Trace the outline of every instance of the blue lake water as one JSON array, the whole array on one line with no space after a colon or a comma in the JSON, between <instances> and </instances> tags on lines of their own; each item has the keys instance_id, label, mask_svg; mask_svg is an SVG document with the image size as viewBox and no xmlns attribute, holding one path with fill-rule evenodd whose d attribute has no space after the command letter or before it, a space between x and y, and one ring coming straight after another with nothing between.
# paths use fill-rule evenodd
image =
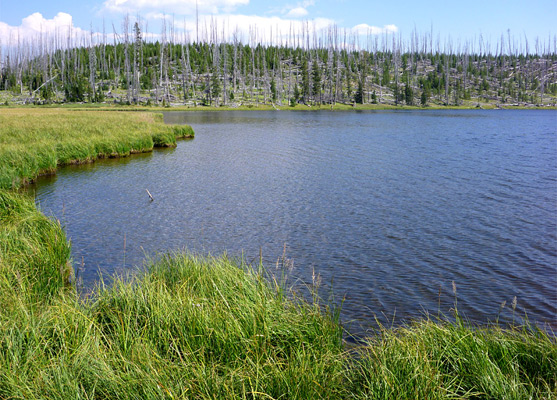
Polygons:
<instances>
[{"instance_id":1,"label":"blue lake water","mask_svg":"<svg viewBox=\"0 0 557 400\"><path fill-rule=\"evenodd\" d=\"M56 176L42 178L32 188L43 211L60 219L72 243L74 260L85 288L94 285L100 274L107 277L142 265L146 255L184 248L196 253L243 255L247 261L258 261L260 252L270 269L285 251L295 283L312 283L312 276L320 275L322 296L327 297L331 287L337 299L344 297L342 320L357 331L371 324L376 316L383 323L423 316L425 312L449 314L455 299L452 282L456 285L459 311L478 324L499 319L506 322L526 314L531 321L557 328L557 112L538 110L423 111L315 112L169 112L164 116L167 123L190 123L197 134L194 140L180 141L177 148L87 165L62 167ZM513 314L511 303L516 295L517 307ZM156 199L151 203L145 189Z\"/></svg>"}]
</instances>

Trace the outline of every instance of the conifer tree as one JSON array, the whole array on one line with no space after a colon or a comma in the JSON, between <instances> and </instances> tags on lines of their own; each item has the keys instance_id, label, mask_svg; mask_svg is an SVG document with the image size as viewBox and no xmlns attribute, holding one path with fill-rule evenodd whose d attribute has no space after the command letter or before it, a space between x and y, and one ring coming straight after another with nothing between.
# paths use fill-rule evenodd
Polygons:
<instances>
[{"instance_id":1,"label":"conifer tree","mask_svg":"<svg viewBox=\"0 0 557 400\"><path fill-rule=\"evenodd\" d=\"M271 80L270 87L272 97L272 101L275 102L277 101L277 91L276 84L274 76L273 76Z\"/></svg>"},{"instance_id":2,"label":"conifer tree","mask_svg":"<svg viewBox=\"0 0 557 400\"><path fill-rule=\"evenodd\" d=\"M312 72L312 93L314 101L320 104L321 104L321 72L317 61L316 59L313 63Z\"/></svg>"},{"instance_id":3,"label":"conifer tree","mask_svg":"<svg viewBox=\"0 0 557 400\"><path fill-rule=\"evenodd\" d=\"M310 84L308 66L307 60L304 56L304 58L302 62L302 88L301 93L303 102L305 103L309 99L310 93Z\"/></svg>"},{"instance_id":4,"label":"conifer tree","mask_svg":"<svg viewBox=\"0 0 557 400\"><path fill-rule=\"evenodd\" d=\"M412 106L414 104L413 95L413 91L408 81L407 82L405 85L405 90L404 94L405 96L405 101L406 105L408 105Z\"/></svg>"},{"instance_id":5,"label":"conifer tree","mask_svg":"<svg viewBox=\"0 0 557 400\"><path fill-rule=\"evenodd\" d=\"M364 94L364 89L362 79L358 80L358 87L356 92L354 98L355 103L362 104L363 104Z\"/></svg>"}]
</instances>

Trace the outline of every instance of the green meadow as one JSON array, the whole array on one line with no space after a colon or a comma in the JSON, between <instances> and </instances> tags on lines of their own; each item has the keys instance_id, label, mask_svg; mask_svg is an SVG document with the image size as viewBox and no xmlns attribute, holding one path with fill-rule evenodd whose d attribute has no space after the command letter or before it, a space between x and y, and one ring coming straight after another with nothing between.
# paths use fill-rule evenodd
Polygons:
<instances>
[{"instance_id":1,"label":"green meadow","mask_svg":"<svg viewBox=\"0 0 557 400\"><path fill-rule=\"evenodd\" d=\"M55 173L58 165L91 161L103 157L116 157L176 144L176 137L194 136L190 126L165 126L159 116L145 112L27 109L3 109L0 113L0 399L557 399L557 345L554 334L531 326L473 326L455 311L451 319L433 319L426 317L396 328L382 327L352 346L342 340L346 333L340 321L341 310L321 300L312 288L302 296L285 284L285 280L266 271L263 265L248 265L241 259L177 253L162 255L155 261L147 261L145 270L126 277L115 277L110 286L100 282L87 297L79 294L73 282L70 245L59 222L43 215L30 197L16 190L42 173Z\"/></svg>"}]
</instances>

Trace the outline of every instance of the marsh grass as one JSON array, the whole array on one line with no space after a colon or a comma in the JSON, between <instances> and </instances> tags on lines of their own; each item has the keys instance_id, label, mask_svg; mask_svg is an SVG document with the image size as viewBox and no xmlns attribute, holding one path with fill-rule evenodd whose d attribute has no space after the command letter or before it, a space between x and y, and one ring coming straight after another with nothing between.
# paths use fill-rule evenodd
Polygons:
<instances>
[{"instance_id":1,"label":"marsh grass","mask_svg":"<svg viewBox=\"0 0 557 400\"><path fill-rule=\"evenodd\" d=\"M59 165L90 162L98 158L127 156L132 153L149 151L156 147L176 146L176 138L193 137L193 130L188 126L175 126L165 125L160 114L136 112L89 111L83 110L26 108L12 109L8 108L0 111L0 188L17 188L41 174L54 172Z\"/></svg>"},{"instance_id":2,"label":"marsh grass","mask_svg":"<svg viewBox=\"0 0 557 400\"><path fill-rule=\"evenodd\" d=\"M337 321L318 307L287 295L285 288L265 278L259 271L223 256L217 258L175 254L163 258L132 279L117 279L109 289L100 285L91 302L83 302L70 293L62 293L47 305L30 312L23 306L17 307L9 313L0 312L2 318L0 346L0 397L41 398L115 398L121 399L152 398L280 398L317 399L343 393L344 359L342 347L342 329Z\"/></svg>"},{"instance_id":3,"label":"marsh grass","mask_svg":"<svg viewBox=\"0 0 557 400\"><path fill-rule=\"evenodd\" d=\"M37 210L33 200L17 193L0 190L0 291L4 302L0 305L4 308L23 300L25 304L41 302L52 297L69 284L71 275L70 254L70 246L59 223L49 219Z\"/></svg>"},{"instance_id":4,"label":"marsh grass","mask_svg":"<svg viewBox=\"0 0 557 400\"><path fill-rule=\"evenodd\" d=\"M557 392L557 349L554 337L536 327L528 326L503 328L497 325L485 327L476 327L457 316L455 321L423 319L406 326L393 329L381 327L377 333L366 340L366 344L356 350L358 354L352 373L355 398L366 399L446 399L450 398L469 399L554 399Z\"/></svg>"}]
</instances>

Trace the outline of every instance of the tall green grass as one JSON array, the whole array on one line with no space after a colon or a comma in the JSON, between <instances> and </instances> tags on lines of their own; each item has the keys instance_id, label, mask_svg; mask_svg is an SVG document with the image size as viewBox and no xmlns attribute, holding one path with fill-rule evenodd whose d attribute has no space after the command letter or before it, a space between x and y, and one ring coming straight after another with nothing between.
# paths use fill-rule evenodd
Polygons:
<instances>
[{"instance_id":1,"label":"tall green grass","mask_svg":"<svg viewBox=\"0 0 557 400\"><path fill-rule=\"evenodd\" d=\"M534 399L554 399L557 393L557 349L555 338L532 326L503 328L498 326L474 327L457 316L456 322L424 320L416 321L409 326L393 329L382 328L376 335L366 339L366 344L357 350L358 359L352 372L352 384L354 388L354 398L363 399Z\"/></svg>"},{"instance_id":2,"label":"tall green grass","mask_svg":"<svg viewBox=\"0 0 557 400\"><path fill-rule=\"evenodd\" d=\"M3 301L0 307L5 308L21 301L27 304L36 303L50 298L55 295L63 288L69 284L72 269L69 263L70 255L70 246L59 223L51 220L38 211L32 199L12 192L0 190L0 291Z\"/></svg>"},{"instance_id":3,"label":"tall green grass","mask_svg":"<svg viewBox=\"0 0 557 400\"><path fill-rule=\"evenodd\" d=\"M318 399L342 394L344 390L344 359L341 340L342 330L337 320L314 305L292 298L284 289L250 268L224 257L214 258L177 254L150 265L147 271L130 280L117 279L109 289L100 287L93 296L95 300L83 303L70 293L61 293L57 299L33 313L21 307L6 313L0 310L0 397L37 398L112 398L118 399L157 398L195 398L206 399L267 398Z\"/></svg>"},{"instance_id":4,"label":"tall green grass","mask_svg":"<svg viewBox=\"0 0 557 400\"><path fill-rule=\"evenodd\" d=\"M91 111L82 111L62 109L45 109L27 108L25 109L7 109L0 111L0 188L16 188L41 174L54 172L59 165L88 162L104 157L126 156L131 153L149 151L154 147L176 146L176 138L193 137L194 133L190 126L175 126L165 125L160 114L129 112Z\"/></svg>"}]
</instances>

